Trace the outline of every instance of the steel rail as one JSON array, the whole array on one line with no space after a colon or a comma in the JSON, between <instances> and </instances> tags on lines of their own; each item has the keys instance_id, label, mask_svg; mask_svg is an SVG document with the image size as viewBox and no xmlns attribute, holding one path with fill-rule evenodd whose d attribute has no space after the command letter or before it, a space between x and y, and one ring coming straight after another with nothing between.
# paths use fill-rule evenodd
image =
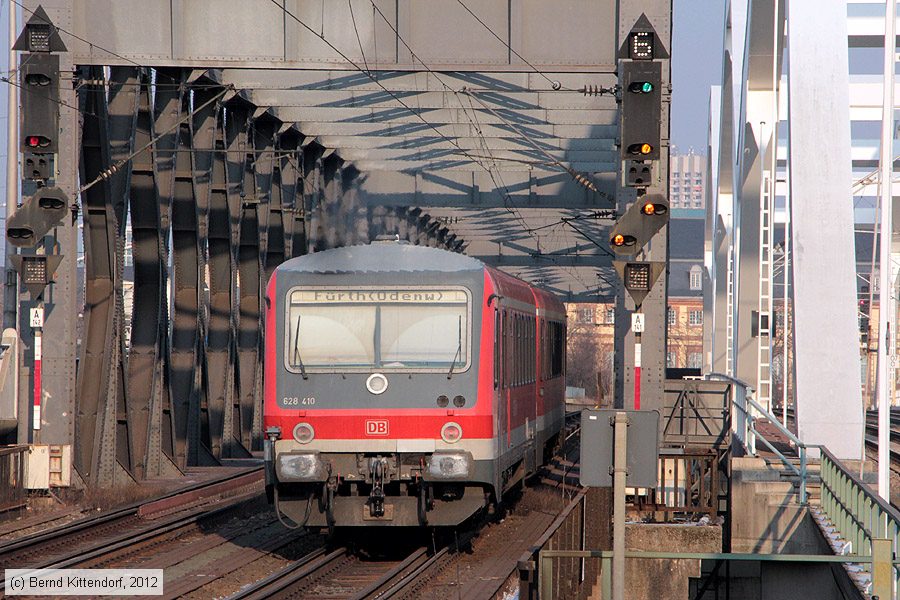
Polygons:
<instances>
[{"instance_id":1,"label":"steel rail","mask_svg":"<svg viewBox=\"0 0 900 600\"><path fill-rule=\"evenodd\" d=\"M251 498L262 494L247 494L234 498L226 505L211 511L196 509L189 515L163 521L136 535L132 532L128 531L114 537L110 540L105 540L86 549L73 552L60 559L56 559L27 567L28 568L43 569L52 568L59 569L73 567L83 562L103 556L135 545L183 528L189 527L203 520L211 519L234 510ZM5 576L0 582L0 590L5 590Z\"/></svg>"},{"instance_id":2,"label":"steel rail","mask_svg":"<svg viewBox=\"0 0 900 600\"><path fill-rule=\"evenodd\" d=\"M61 526L23 539L16 540L0 546L0 564L13 565L17 556L35 554L44 546L52 547L61 544L67 539L88 533L93 529L100 527L107 529L133 521L138 521L141 508L155 503L185 495L190 499L192 492L219 485L252 473L261 473L262 469L256 469L249 472L242 472L208 482L197 484L162 495L149 501L138 502L116 510ZM113 551L139 541L163 534L205 518L213 517L225 511L230 510L262 491L242 494L228 500L228 505L217 509L211 512L195 507L189 515L161 521L150 528L141 532L136 536L131 532L126 532L106 541L103 545L95 545L85 550L78 550L39 565L28 565L35 568L63 567ZM5 590L5 578L0 578L0 590Z\"/></svg>"},{"instance_id":3,"label":"steel rail","mask_svg":"<svg viewBox=\"0 0 900 600\"><path fill-rule=\"evenodd\" d=\"M450 551L450 547L448 546L442 549L416 567L415 569L402 577L394 584L389 587L385 590L371 597L381 600L385 600L396 597L407 590L409 586L420 579L433 567L449 558ZM355 598L364 598L367 596L358 596Z\"/></svg>"},{"instance_id":4,"label":"steel rail","mask_svg":"<svg viewBox=\"0 0 900 600\"><path fill-rule=\"evenodd\" d=\"M259 581L227 597L227 600L264 600L288 588L326 568L342 557L347 555L347 548L342 547L326 554L325 548L320 548L293 562L286 567Z\"/></svg>"}]
</instances>

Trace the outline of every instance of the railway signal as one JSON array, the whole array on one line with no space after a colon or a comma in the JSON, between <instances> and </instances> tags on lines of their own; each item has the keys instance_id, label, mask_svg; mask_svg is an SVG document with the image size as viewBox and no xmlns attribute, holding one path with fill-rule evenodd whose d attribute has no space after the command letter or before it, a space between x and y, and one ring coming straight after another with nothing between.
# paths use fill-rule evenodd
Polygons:
<instances>
[{"instance_id":1,"label":"railway signal","mask_svg":"<svg viewBox=\"0 0 900 600\"><path fill-rule=\"evenodd\" d=\"M657 62L634 61L622 63L622 91L621 160L656 160L660 159L661 119L661 64Z\"/></svg>"},{"instance_id":2,"label":"railway signal","mask_svg":"<svg viewBox=\"0 0 900 600\"><path fill-rule=\"evenodd\" d=\"M858 319L861 344L867 345L868 343L870 318L870 305L868 297L868 291L867 289L863 291L864 297L860 298L858 302Z\"/></svg>"},{"instance_id":3,"label":"railway signal","mask_svg":"<svg viewBox=\"0 0 900 600\"><path fill-rule=\"evenodd\" d=\"M32 299L36 299L42 295L45 288L52 280L54 274L62 259L62 255L18 255L11 255L10 259L19 275L22 286L31 293Z\"/></svg>"},{"instance_id":4,"label":"railway signal","mask_svg":"<svg viewBox=\"0 0 900 600\"><path fill-rule=\"evenodd\" d=\"M24 154L23 179L35 181L47 181L53 177L53 155L58 151L60 92L59 56L51 53L67 51L56 29L42 7L38 7L32 15L14 46L15 50L23 51L19 73L20 78L22 113L20 136L20 149Z\"/></svg>"},{"instance_id":5,"label":"railway signal","mask_svg":"<svg viewBox=\"0 0 900 600\"><path fill-rule=\"evenodd\" d=\"M665 268L665 262L660 261L648 262L650 261L637 262L613 261L613 265L624 284L626 291L631 295L636 307L640 307L643 301Z\"/></svg>"},{"instance_id":6,"label":"railway signal","mask_svg":"<svg viewBox=\"0 0 900 600\"><path fill-rule=\"evenodd\" d=\"M668 221L669 215L669 203L662 194L646 194L638 199L614 225L610 239L610 246L614 253L620 256L632 256L637 254Z\"/></svg>"},{"instance_id":7,"label":"railway signal","mask_svg":"<svg viewBox=\"0 0 900 600\"><path fill-rule=\"evenodd\" d=\"M61 189L54 187L43 187L25 201L7 221L7 239L10 244L19 247L33 247L40 243L50 230L61 224L68 211L68 197Z\"/></svg>"}]
</instances>

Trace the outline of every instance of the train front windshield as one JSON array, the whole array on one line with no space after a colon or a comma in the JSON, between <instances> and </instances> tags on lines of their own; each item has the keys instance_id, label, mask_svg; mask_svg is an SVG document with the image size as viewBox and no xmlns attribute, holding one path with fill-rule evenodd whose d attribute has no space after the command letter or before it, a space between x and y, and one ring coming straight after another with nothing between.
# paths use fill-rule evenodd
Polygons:
<instances>
[{"instance_id":1,"label":"train front windshield","mask_svg":"<svg viewBox=\"0 0 900 600\"><path fill-rule=\"evenodd\" d=\"M288 292L285 335L285 365L292 372L344 370L464 371L469 363L471 301L469 293L463 288L419 289L329 289L295 288Z\"/></svg>"}]
</instances>

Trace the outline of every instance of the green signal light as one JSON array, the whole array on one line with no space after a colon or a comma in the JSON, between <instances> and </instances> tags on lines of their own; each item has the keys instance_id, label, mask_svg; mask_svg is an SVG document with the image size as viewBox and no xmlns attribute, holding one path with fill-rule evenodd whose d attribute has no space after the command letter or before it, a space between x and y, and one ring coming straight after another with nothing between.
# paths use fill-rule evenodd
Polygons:
<instances>
[{"instance_id":1,"label":"green signal light","mask_svg":"<svg viewBox=\"0 0 900 600\"><path fill-rule=\"evenodd\" d=\"M633 93L639 93L644 94L653 92L654 87L651 82L634 82L629 86L629 90Z\"/></svg>"}]
</instances>

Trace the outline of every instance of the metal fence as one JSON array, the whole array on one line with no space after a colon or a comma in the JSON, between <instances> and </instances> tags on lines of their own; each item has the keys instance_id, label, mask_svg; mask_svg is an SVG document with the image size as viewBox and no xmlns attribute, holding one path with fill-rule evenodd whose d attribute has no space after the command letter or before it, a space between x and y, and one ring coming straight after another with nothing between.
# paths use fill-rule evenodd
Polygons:
<instances>
[{"instance_id":1,"label":"metal fence","mask_svg":"<svg viewBox=\"0 0 900 600\"><path fill-rule=\"evenodd\" d=\"M721 479L720 463L727 455L727 449L703 448L690 449L662 448L659 457L659 474L657 487L649 490L646 497L636 496L633 508L642 513L659 513L652 515L658 520L667 520L674 516L700 516L705 514L712 518L718 516Z\"/></svg>"},{"instance_id":2,"label":"metal fence","mask_svg":"<svg viewBox=\"0 0 900 600\"><path fill-rule=\"evenodd\" d=\"M25 470L26 454L28 450L28 445L17 445L0 448L0 513L25 506L26 501L25 478Z\"/></svg>"},{"instance_id":3,"label":"metal fence","mask_svg":"<svg viewBox=\"0 0 900 600\"><path fill-rule=\"evenodd\" d=\"M674 380L668 379L665 383L664 404L661 413L661 438L663 446L674 446L716 448L723 448L730 444L730 420L732 397L736 384L730 381L724 381L689 379Z\"/></svg>"},{"instance_id":4,"label":"metal fence","mask_svg":"<svg viewBox=\"0 0 900 600\"><path fill-rule=\"evenodd\" d=\"M586 490L582 490L571 501L538 541L538 542L521 556L518 563L520 582L519 598L523 600L537 598L539 594L536 567L540 553L546 550L559 551L586 551ZM547 574L541 574L540 579L555 597L576 600L587 599L600 573L598 564L590 565L594 569L588 569L589 563L583 556L575 558L563 558L549 565L552 572ZM597 514L587 518L598 518ZM545 592L541 589L540 598Z\"/></svg>"},{"instance_id":5,"label":"metal fence","mask_svg":"<svg viewBox=\"0 0 900 600\"><path fill-rule=\"evenodd\" d=\"M889 591L891 580L883 578L884 571L892 566L896 571L898 563L889 552L879 552L878 556L866 555L839 555L769 554L735 553L692 553L627 551L625 555L627 560L695 560L749 562L762 562L804 564L857 564L879 574L871 589L872 597L886 599L896 597ZM612 598L612 568L613 552L609 551L583 550L555 550L547 549L540 552L537 560L539 600L548 600L576 598L581 596L567 595L566 590L559 587L557 566L567 561L587 561L587 565L600 563L600 599L605 600ZM520 598L534 598L534 596L524 596L520 594Z\"/></svg>"},{"instance_id":6,"label":"metal fence","mask_svg":"<svg viewBox=\"0 0 900 600\"><path fill-rule=\"evenodd\" d=\"M892 557L900 554L900 513L888 502L884 500L847 468L824 447L819 447L821 452L821 507L841 538L850 543L849 552L870 557L873 553L873 539L885 539L890 541ZM895 565L893 576L895 591L900 589L900 574Z\"/></svg>"}]
</instances>

